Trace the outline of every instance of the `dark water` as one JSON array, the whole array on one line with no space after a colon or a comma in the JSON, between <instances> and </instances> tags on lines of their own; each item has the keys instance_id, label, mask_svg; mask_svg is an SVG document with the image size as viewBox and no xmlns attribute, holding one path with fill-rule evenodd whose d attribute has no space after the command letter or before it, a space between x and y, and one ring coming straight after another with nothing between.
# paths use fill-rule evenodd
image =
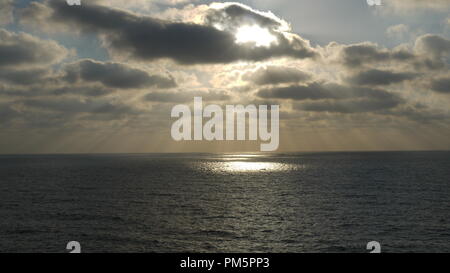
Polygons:
<instances>
[{"instance_id":1,"label":"dark water","mask_svg":"<svg viewBox=\"0 0 450 273\"><path fill-rule=\"evenodd\" d=\"M83 252L366 252L366 243L374 240L382 243L382 252L450 252L450 152L387 153L353 153L289 154L265 156L215 155L102 155L44 156L0 156L0 252L65 252L67 242L75 240L81 243Z\"/></svg>"}]
</instances>

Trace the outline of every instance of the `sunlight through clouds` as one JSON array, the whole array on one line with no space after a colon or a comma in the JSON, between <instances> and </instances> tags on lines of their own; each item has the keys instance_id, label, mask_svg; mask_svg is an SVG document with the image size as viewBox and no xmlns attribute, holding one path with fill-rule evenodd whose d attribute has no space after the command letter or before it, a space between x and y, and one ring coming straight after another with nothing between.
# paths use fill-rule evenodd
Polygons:
<instances>
[{"instance_id":1,"label":"sunlight through clouds","mask_svg":"<svg viewBox=\"0 0 450 273\"><path fill-rule=\"evenodd\" d=\"M236 35L236 42L239 44L251 43L258 47L270 47L272 44L277 42L277 38L270 33L267 29L255 25L251 26L243 26L238 29Z\"/></svg>"}]
</instances>

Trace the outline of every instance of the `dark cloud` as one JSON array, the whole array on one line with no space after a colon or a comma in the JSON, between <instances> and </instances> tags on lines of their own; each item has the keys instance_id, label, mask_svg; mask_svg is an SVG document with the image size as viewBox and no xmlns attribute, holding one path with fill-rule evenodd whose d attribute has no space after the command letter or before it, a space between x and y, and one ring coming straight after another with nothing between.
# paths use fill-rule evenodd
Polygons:
<instances>
[{"instance_id":1,"label":"dark cloud","mask_svg":"<svg viewBox=\"0 0 450 273\"><path fill-rule=\"evenodd\" d=\"M431 85L431 89L434 91L441 93L450 94L450 77L445 77L447 78L441 78L433 80L432 79Z\"/></svg>"},{"instance_id":2,"label":"dark cloud","mask_svg":"<svg viewBox=\"0 0 450 273\"><path fill-rule=\"evenodd\" d=\"M371 69L366 71L360 72L353 76L347 80L353 84L360 85L371 85L375 86L380 85L388 85L402 82L408 80L414 79L418 75L415 73L400 73L375 69Z\"/></svg>"},{"instance_id":3,"label":"dark cloud","mask_svg":"<svg viewBox=\"0 0 450 273\"><path fill-rule=\"evenodd\" d=\"M336 43L331 43L327 48L327 52L333 52L332 56L338 56L334 61L348 69L358 71L362 68L368 69L383 66L383 70L387 67L393 71L401 69L414 70L425 73L436 70L448 69L448 62L444 58L450 56L450 40L438 35L427 34L416 39L414 48L409 48L403 45L393 49L384 48L372 43L366 42L358 44L346 45L340 45ZM371 76L375 76L373 71ZM393 75L387 75L390 77Z\"/></svg>"},{"instance_id":4,"label":"dark cloud","mask_svg":"<svg viewBox=\"0 0 450 273\"><path fill-rule=\"evenodd\" d=\"M172 76L151 75L146 71L134 68L124 64L108 62L99 62L91 60L81 60L74 63L63 66L60 71L54 72L49 68L19 69L7 68L0 68L0 83L7 84L0 87L0 94L7 96L31 97L41 96L58 95L103 96L118 90L152 87L163 89L173 88L177 86L176 82Z\"/></svg>"},{"instance_id":5,"label":"dark cloud","mask_svg":"<svg viewBox=\"0 0 450 273\"><path fill-rule=\"evenodd\" d=\"M122 89L139 88L150 87L154 86L160 88L172 88L177 86L175 80L171 77L166 77L155 75L150 75L145 71L139 69L128 67L130 66L124 64L107 62L107 63L90 60L81 60L74 64L69 65L65 68L66 72L65 78L69 83L73 83L81 81L88 82L97 82L101 83L106 87Z\"/></svg>"},{"instance_id":6,"label":"dark cloud","mask_svg":"<svg viewBox=\"0 0 450 273\"><path fill-rule=\"evenodd\" d=\"M268 89L264 89L258 92L258 96L268 99L289 99L297 101L303 101L305 102L295 104L295 109L304 111L319 112L348 113L357 113L370 112L393 108L400 104L404 101L394 94L381 89L377 89L362 87L348 86L331 83L321 83L316 82L306 85L294 85L289 87L285 87Z\"/></svg>"},{"instance_id":7,"label":"dark cloud","mask_svg":"<svg viewBox=\"0 0 450 273\"><path fill-rule=\"evenodd\" d=\"M431 34L427 34L422 36L417 39L415 49L422 53L430 55L435 58L439 59L450 55L450 40L439 35Z\"/></svg>"},{"instance_id":8,"label":"dark cloud","mask_svg":"<svg viewBox=\"0 0 450 273\"><path fill-rule=\"evenodd\" d=\"M0 28L0 69L25 67L28 68L36 66L45 66L59 62L68 55L68 50L58 44L54 41L44 40L25 33L16 34Z\"/></svg>"},{"instance_id":9,"label":"dark cloud","mask_svg":"<svg viewBox=\"0 0 450 273\"><path fill-rule=\"evenodd\" d=\"M76 7L67 5L64 1L49 0L45 2L52 11L45 11L52 16L48 20L87 32L92 32L100 34L108 48L114 53L132 57L136 59L149 61L164 58L172 59L182 64L228 63L240 60L259 61L274 57L310 58L316 55L307 42L296 36L290 39L278 34L278 44L270 47L254 47L247 45L239 45L235 43L234 33L219 30L211 26L195 24L169 22L134 14L121 10L84 2L82 6ZM42 14L22 12L23 16L42 16ZM29 18L24 18L25 21L34 21Z\"/></svg>"},{"instance_id":10,"label":"dark cloud","mask_svg":"<svg viewBox=\"0 0 450 273\"><path fill-rule=\"evenodd\" d=\"M10 84L19 85L30 85L34 84L39 83L48 78L51 72L49 69L41 68L26 70L2 69L0 67L0 82L5 82Z\"/></svg>"},{"instance_id":11,"label":"dark cloud","mask_svg":"<svg viewBox=\"0 0 450 273\"><path fill-rule=\"evenodd\" d=\"M378 47L376 44L366 43L344 46L340 53L343 64L351 68L356 67L379 63L387 64L395 62L403 64L413 64L416 68L433 70L445 68L446 65L442 58L450 56L450 40L439 35L433 34L427 34L417 38L413 52L405 48L395 49L387 49Z\"/></svg>"},{"instance_id":12,"label":"dark cloud","mask_svg":"<svg viewBox=\"0 0 450 273\"><path fill-rule=\"evenodd\" d=\"M294 85L287 87L280 87L263 89L258 92L257 95L262 98L290 99L295 100L309 100L336 99L343 99L367 97L371 98L380 99L388 98L392 95L388 92L383 90L361 87L346 86L332 83L324 83L315 82L305 85Z\"/></svg>"},{"instance_id":13,"label":"dark cloud","mask_svg":"<svg viewBox=\"0 0 450 273\"><path fill-rule=\"evenodd\" d=\"M242 80L252 82L255 84L260 85L266 85L286 83L293 83L306 81L311 79L311 75L294 68L273 66L261 68L254 72L249 72L243 75Z\"/></svg>"},{"instance_id":14,"label":"dark cloud","mask_svg":"<svg viewBox=\"0 0 450 273\"><path fill-rule=\"evenodd\" d=\"M340 56L344 65L352 68L373 63L387 62L394 61L401 61L399 62L411 61L415 59L415 55L412 53L405 50L396 50L380 49L377 45L370 43L360 43L362 44L357 44L345 46L341 49Z\"/></svg>"}]
</instances>

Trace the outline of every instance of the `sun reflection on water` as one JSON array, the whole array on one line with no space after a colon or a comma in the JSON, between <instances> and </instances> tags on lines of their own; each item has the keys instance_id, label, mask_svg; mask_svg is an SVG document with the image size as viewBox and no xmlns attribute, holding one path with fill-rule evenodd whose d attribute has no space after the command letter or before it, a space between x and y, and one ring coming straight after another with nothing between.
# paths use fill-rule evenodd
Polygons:
<instances>
[{"instance_id":1,"label":"sun reflection on water","mask_svg":"<svg viewBox=\"0 0 450 273\"><path fill-rule=\"evenodd\" d=\"M279 172L284 171L291 170L295 169L295 166L290 164L271 162L262 162L248 161L244 161L238 160L240 161L230 161L214 162L208 163L207 167L210 171L217 172L242 173L247 172L245 173L254 172Z\"/></svg>"},{"instance_id":2,"label":"sun reflection on water","mask_svg":"<svg viewBox=\"0 0 450 273\"><path fill-rule=\"evenodd\" d=\"M196 164L193 164L194 168L198 168L205 172L224 173L268 173L292 171L306 168L306 165L290 162L288 157L278 156L263 154L223 154L221 155L216 155L209 157L205 160L202 160Z\"/></svg>"},{"instance_id":3,"label":"sun reflection on water","mask_svg":"<svg viewBox=\"0 0 450 273\"><path fill-rule=\"evenodd\" d=\"M279 163L263 162L257 162L237 161L233 161L231 162L224 162L222 168L224 171L241 172L245 172L266 171L271 171L280 170L283 166L284 165Z\"/></svg>"}]
</instances>

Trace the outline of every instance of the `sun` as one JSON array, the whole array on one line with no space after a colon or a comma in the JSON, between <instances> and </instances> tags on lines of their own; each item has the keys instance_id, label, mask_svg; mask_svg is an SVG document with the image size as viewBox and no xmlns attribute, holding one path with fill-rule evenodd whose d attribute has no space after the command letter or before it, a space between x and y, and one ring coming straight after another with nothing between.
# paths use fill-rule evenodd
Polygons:
<instances>
[{"instance_id":1,"label":"sun","mask_svg":"<svg viewBox=\"0 0 450 273\"><path fill-rule=\"evenodd\" d=\"M267 29L261 27L257 25L249 25L243 26L238 28L235 36L236 38L236 43L240 44L253 43L258 47L270 47L272 43L276 43L278 41L276 37Z\"/></svg>"}]
</instances>

